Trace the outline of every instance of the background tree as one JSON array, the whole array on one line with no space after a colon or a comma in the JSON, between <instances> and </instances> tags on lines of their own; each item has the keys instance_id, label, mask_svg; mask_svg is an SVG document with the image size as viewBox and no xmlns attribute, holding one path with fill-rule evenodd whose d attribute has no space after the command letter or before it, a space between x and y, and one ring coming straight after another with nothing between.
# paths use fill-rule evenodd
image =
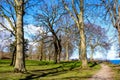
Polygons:
<instances>
[{"instance_id":1,"label":"background tree","mask_svg":"<svg viewBox=\"0 0 120 80\"><path fill-rule=\"evenodd\" d=\"M5 54L5 52L9 52L9 46L12 42L11 36L9 32L5 29L4 28L0 28L0 59L9 58L11 57L9 56L5 56L4 52ZM1 27L1 26L0 25L0 27Z\"/></svg>"},{"instance_id":2,"label":"background tree","mask_svg":"<svg viewBox=\"0 0 120 80\"><path fill-rule=\"evenodd\" d=\"M42 55L46 54L44 52L44 44L43 39L39 41L37 47L38 52L37 50L38 58L38 60L42 61L44 56Z\"/></svg>"},{"instance_id":3,"label":"background tree","mask_svg":"<svg viewBox=\"0 0 120 80\"><path fill-rule=\"evenodd\" d=\"M61 19L61 23L60 23L62 27L61 26L62 35L61 33L62 37L61 39L63 40L61 40L62 50L62 57L60 57L67 61L69 61L69 60L72 55L75 55L73 53L75 48L76 42L75 44L76 39L75 30L73 29L75 29L73 25L74 23L71 22L74 21L70 18L69 14L64 14L66 15L63 15Z\"/></svg>"},{"instance_id":4,"label":"background tree","mask_svg":"<svg viewBox=\"0 0 120 80\"><path fill-rule=\"evenodd\" d=\"M90 48L91 53L90 54L90 59L92 62L93 58L94 52L98 50L98 48L103 48L107 50L110 49L110 44L112 43L110 43L107 35L106 34L107 30L106 32L105 28L101 28L101 27L94 24L88 23L86 25L85 23L86 29L86 36L87 44L87 48Z\"/></svg>"},{"instance_id":5,"label":"background tree","mask_svg":"<svg viewBox=\"0 0 120 80\"><path fill-rule=\"evenodd\" d=\"M52 0L50 4L51 5L46 4L46 1L43 1L44 4L41 4L39 13L38 13L37 17L37 21L39 21L39 24L44 27L45 27L49 30L51 35L52 35L53 43L55 51L54 55L54 59L55 63L59 63L60 61L60 56L62 48L61 45L61 40L60 35L57 34L59 31L58 27L59 29L59 23L58 22L61 17L62 11L61 7L60 7L59 3L54 4Z\"/></svg>"},{"instance_id":6,"label":"background tree","mask_svg":"<svg viewBox=\"0 0 120 80\"><path fill-rule=\"evenodd\" d=\"M12 54L12 59L10 65L10 66L14 66L15 65L16 55L16 42L14 42L11 44L10 44L9 48L10 46L10 51Z\"/></svg>"}]
</instances>

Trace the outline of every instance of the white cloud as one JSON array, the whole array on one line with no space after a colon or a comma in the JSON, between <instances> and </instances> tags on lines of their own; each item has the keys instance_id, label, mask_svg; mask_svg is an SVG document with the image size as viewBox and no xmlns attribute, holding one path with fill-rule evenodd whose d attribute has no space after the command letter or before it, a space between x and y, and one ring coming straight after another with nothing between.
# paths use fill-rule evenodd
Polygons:
<instances>
[{"instance_id":1,"label":"white cloud","mask_svg":"<svg viewBox=\"0 0 120 80\"><path fill-rule=\"evenodd\" d=\"M30 39L31 39L32 36L38 35L42 33L44 32L42 31L44 31L42 27L38 27L31 24L27 25L24 26L25 38Z\"/></svg>"},{"instance_id":2,"label":"white cloud","mask_svg":"<svg viewBox=\"0 0 120 80\"><path fill-rule=\"evenodd\" d=\"M42 27L38 27L31 24L27 25L24 26L24 31L30 34L35 34L36 35L43 32L43 28Z\"/></svg>"}]
</instances>

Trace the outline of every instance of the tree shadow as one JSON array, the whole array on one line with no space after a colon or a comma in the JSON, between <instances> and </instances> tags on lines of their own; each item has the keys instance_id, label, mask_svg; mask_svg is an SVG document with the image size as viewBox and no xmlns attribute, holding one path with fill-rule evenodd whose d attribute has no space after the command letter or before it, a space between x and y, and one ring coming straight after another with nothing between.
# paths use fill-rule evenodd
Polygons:
<instances>
[{"instance_id":1,"label":"tree shadow","mask_svg":"<svg viewBox=\"0 0 120 80\"><path fill-rule=\"evenodd\" d=\"M64 69L58 70L58 68L55 70L51 69L51 71L43 72L41 74L41 71L40 73L39 71L41 70L36 71L38 70L32 71L35 72L39 72L37 74L35 73L28 73L31 74L27 76L23 79L19 79L22 80L27 80L34 79L47 76L51 74L52 74L52 76L58 75L61 74L65 73L69 70L62 70Z\"/></svg>"},{"instance_id":2,"label":"tree shadow","mask_svg":"<svg viewBox=\"0 0 120 80\"><path fill-rule=\"evenodd\" d=\"M93 67L97 65L98 65L98 63L94 61L92 62L88 62L92 65L89 65L89 67Z\"/></svg>"},{"instance_id":3,"label":"tree shadow","mask_svg":"<svg viewBox=\"0 0 120 80\"><path fill-rule=\"evenodd\" d=\"M24 78L19 80L26 80L35 79L47 76L54 76L66 73L67 72L74 69L75 67L76 69L77 64L76 66L76 62L75 64L69 66L69 68L67 65L67 69L66 67L65 69L66 65L64 65L57 67L49 69L37 70L33 70L29 72L31 73L26 73L29 75Z\"/></svg>"},{"instance_id":4,"label":"tree shadow","mask_svg":"<svg viewBox=\"0 0 120 80\"><path fill-rule=\"evenodd\" d=\"M61 66L59 66L57 67L48 69L38 70L33 70L30 72L39 72L48 71L60 69L60 68L64 70L65 69Z\"/></svg>"}]
</instances>

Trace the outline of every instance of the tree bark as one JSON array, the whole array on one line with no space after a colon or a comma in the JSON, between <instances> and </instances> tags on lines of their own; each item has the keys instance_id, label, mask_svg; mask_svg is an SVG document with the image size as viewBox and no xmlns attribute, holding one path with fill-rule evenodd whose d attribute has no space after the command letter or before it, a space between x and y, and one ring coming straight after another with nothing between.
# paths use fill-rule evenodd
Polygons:
<instances>
[{"instance_id":1,"label":"tree bark","mask_svg":"<svg viewBox=\"0 0 120 80\"><path fill-rule=\"evenodd\" d=\"M69 56L68 45L68 40L66 43L66 61L69 61Z\"/></svg>"},{"instance_id":2,"label":"tree bark","mask_svg":"<svg viewBox=\"0 0 120 80\"><path fill-rule=\"evenodd\" d=\"M54 42L54 49L55 47L54 58L55 64L59 62L58 61L57 57L58 53L57 48L58 50L56 42Z\"/></svg>"},{"instance_id":3,"label":"tree bark","mask_svg":"<svg viewBox=\"0 0 120 80\"><path fill-rule=\"evenodd\" d=\"M120 56L120 30L118 30L118 35L119 47L119 58Z\"/></svg>"},{"instance_id":4,"label":"tree bark","mask_svg":"<svg viewBox=\"0 0 120 80\"><path fill-rule=\"evenodd\" d=\"M81 58L82 64L82 68L87 68L88 67L87 63L87 59L86 48L86 41L85 34L83 29L81 29L80 32L80 40L81 38L80 43L81 43L80 46Z\"/></svg>"},{"instance_id":5,"label":"tree bark","mask_svg":"<svg viewBox=\"0 0 120 80\"><path fill-rule=\"evenodd\" d=\"M40 50L39 53L39 60L42 61L44 56L43 55L43 45L44 47L43 43L44 45L43 41L44 40L40 41L39 50Z\"/></svg>"},{"instance_id":6,"label":"tree bark","mask_svg":"<svg viewBox=\"0 0 120 80\"><path fill-rule=\"evenodd\" d=\"M61 49L62 51L61 44L61 39L59 39L57 40L58 52L58 63L60 63L61 55Z\"/></svg>"},{"instance_id":7,"label":"tree bark","mask_svg":"<svg viewBox=\"0 0 120 80\"><path fill-rule=\"evenodd\" d=\"M94 61L93 60L94 49L92 47L91 50L90 61Z\"/></svg>"},{"instance_id":8,"label":"tree bark","mask_svg":"<svg viewBox=\"0 0 120 80\"><path fill-rule=\"evenodd\" d=\"M24 46L24 37L23 26L23 22L24 8L23 10L24 6L24 0L20 0L14 3L16 3L16 17L17 15L16 19L17 17L16 21L17 19L16 24L16 26L17 30L16 28L17 34L16 32L17 38L17 45L16 48L17 46L16 51L16 60L14 70L16 72L25 72L26 71L25 64L25 59Z\"/></svg>"},{"instance_id":9,"label":"tree bark","mask_svg":"<svg viewBox=\"0 0 120 80\"><path fill-rule=\"evenodd\" d=\"M0 61L3 57L3 51L0 51Z\"/></svg>"},{"instance_id":10,"label":"tree bark","mask_svg":"<svg viewBox=\"0 0 120 80\"><path fill-rule=\"evenodd\" d=\"M12 60L10 64L10 66L15 66L16 56L16 47L15 45L14 51L12 53Z\"/></svg>"},{"instance_id":11,"label":"tree bark","mask_svg":"<svg viewBox=\"0 0 120 80\"><path fill-rule=\"evenodd\" d=\"M55 63L59 63L60 62L61 50L62 50L61 43L61 39L58 38L56 34L52 29L51 31L53 35L54 48L55 49L54 58Z\"/></svg>"},{"instance_id":12,"label":"tree bark","mask_svg":"<svg viewBox=\"0 0 120 80\"><path fill-rule=\"evenodd\" d=\"M87 68L88 67L87 63L87 59L86 48L86 38L84 28L85 30L84 21L84 17L83 19L84 13L84 0L80 0L80 13L78 17L79 17L79 23L80 37L80 51L82 63L82 68Z\"/></svg>"},{"instance_id":13,"label":"tree bark","mask_svg":"<svg viewBox=\"0 0 120 80\"><path fill-rule=\"evenodd\" d=\"M79 62L82 58L81 57L81 46L80 42L82 41L79 41L79 47L78 45L79 53Z\"/></svg>"}]
</instances>

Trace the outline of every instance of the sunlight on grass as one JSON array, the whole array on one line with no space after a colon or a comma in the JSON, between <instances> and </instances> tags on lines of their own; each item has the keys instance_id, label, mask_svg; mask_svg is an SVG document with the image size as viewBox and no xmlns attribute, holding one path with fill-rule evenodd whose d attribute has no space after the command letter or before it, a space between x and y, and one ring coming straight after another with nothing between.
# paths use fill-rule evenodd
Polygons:
<instances>
[{"instance_id":1,"label":"sunlight on grass","mask_svg":"<svg viewBox=\"0 0 120 80\"><path fill-rule=\"evenodd\" d=\"M13 71L13 67L9 66L10 62L10 60L0 60L0 80L12 79L13 80L13 79L16 80L23 80L30 79L37 80L35 79L40 80L38 79L43 80L41 79L46 80L51 80L49 79L56 80L68 80L70 79L75 80L73 79L78 80L85 80L93 75L96 71L100 69L100 66L99 65L95 65L95 66L90 68L86 70L83 70L79 68L81 64L81 63L77 61L67 62L62 62L59 64L54 64L54 62L50 61L51 62L45 61L41 61L27 60L26 63L26 67L28 71L26 74L18 73L14 73ZM94 64L89 63L89 67L90 66Z\"/></svg>"}]
</instances>

